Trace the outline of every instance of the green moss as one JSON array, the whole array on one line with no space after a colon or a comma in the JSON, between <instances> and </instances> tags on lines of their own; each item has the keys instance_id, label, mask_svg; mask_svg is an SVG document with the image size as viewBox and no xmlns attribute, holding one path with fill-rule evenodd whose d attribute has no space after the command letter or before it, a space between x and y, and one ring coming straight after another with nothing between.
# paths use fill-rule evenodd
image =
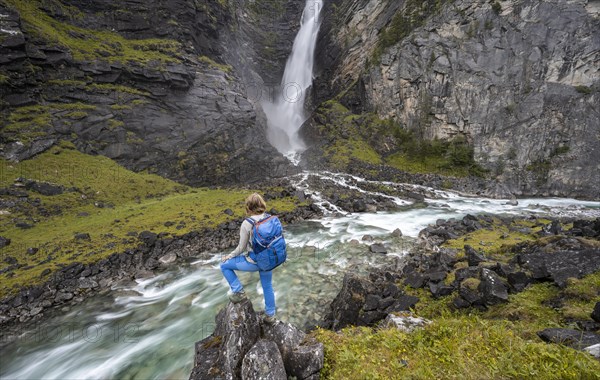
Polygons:
<instances>
[{"instance_id":1,"label":"green moss","mask_svg":"<svg viewBox=\"0 0 600 380\"><path fill-rule=\"evenodd\" d=\"M501 4L497 1L494 1L492 4L492 9L496 14L500 14L501 10L502 12L502 8Z\"/></svg>"},{"instance_id":2,"label":"green moss","mask_svg":"<svg viewBox=\"0 0 600 380\"><path fill-rule=\"evenodd\" d=\"M88 113L83 111L73 111L75 112L71 112L64 115L65 117L78 120L88 116Z\"/></svg>"},{"instance_id":3,"label":"green moss","mask_svg":"<svg viewBox=\"0 0 600 380\"><path fill-rule=\"evenodd\" d=\"M0 298L12 293L24 285L38 284L46 279L39 276L45 269L56 270L59 264L67 264L74 261L85 262L94 262L116 252L121 252L138 244L138 240L126 234L130 231L139 231L147 230L177 235L212 227L229 220L244 216L244 198L254 189L218 189L190 188L152 174L134 173L120 166L106 157L85 155L73 149L73 143L64 142L31 159L16 164L0 159L0 187L10 186L18 176L57 184L77 190L53 196L44 196L33 193L45 209L57 211L48 216L35 208L14 210L10 218L4 217L0 218L0 228L2 235L11 239L11 245L2 249L2 254L15 257L20 263L35 266L30 269L16 269L12 278L5 275L0 276ZM268 201L268 206L283 212L291 210L299 205L297 198L291 197ZM33 228L24 230L14 226L14 218L38 220ZM90 233L91 241L74 241L73 236L80 232ZM40 250L34 255L26 254L26 247L36 247ZM223 210L229 208L235 212L233 217L224 214ZM49 254L54 258L51 262L43 263ZM167 220L175 223L167 228L164 224ZM184 228L176 229L181 224Z\"/></svg>"},{"instance_id":4,"label":"green moss","mask_svg":"<svg viewBox=\"0 0 600 380\"><path fill-rule=\"evenodd\" d=\"M149 101L142 99L135 99L131 101L131 105L134 106L138 106L146 104L150 103L149 102Z\"/></svg>"},{"instance_id":5,"label":"green moss","mask_svg":"<svg viewBox=\"0 0 600 380\"><path fill-rule=\"evenodd\" d=\"M350 162L351 158L364 162L377 165L381 164L382 160L379 154L368 144L363 139L353 138L348 140L338 140L331 146L327 149L325 153L334 168L341 170L345 169Z\"/></svg>"},{"instance_id":6,"label":"green moss","mask_svg":"<svg viewBox=\"0 0 600 380\"><path fill-rule=\"evenodd\" d=\"M396 44L410 34L417 28L425 24L426 20L431 16L439 12L444 4L453 0L407 0L404 4L404 6L394 17L388 26L381 31L375 48L372 55L372 62L378 64L382 53L388 48Z\"/></svg>"},{"instance_id":7,"label":"green moss","mask_svg":"<svg viewBox=\"0 0 600 380\"><path fill-rule=\"evenodd\" d=\"M558 345L549 345L538 339L528 339L515 334L511 321L490 320L475 316L441 317L425 328L409 334L393 329L347 328L338 333L318 328L312 335L325 345L325 361L322 373L324 379L430 379L436 378L453 379L553 379L557 378L566 379L594 378L600 369L600 363L588 354Z\"/></svg>"},{"instance_id":8,"label":"green moss","mask_svg":"<svg viewBox=\"0 0 600 380\"><path fill-rule=\"evenodd\" d=\"M9 76L2 73L0 73L0 85L8 84L10 78Z\"/></svg>"},{"instance_id":9,"label":"green moss","mask_svg":"<svg viewBox=\"0 0 600 380\"><path fill-rule=\"evenodd\" d=\"M59 86L64 86L81 87L87 85L87 82L79 80L63 79L53 79L46 82L47 84Z\"/></svg>"},{"instance_id":10,"label":"green moss","mask_svg":"<svg viewBox=\"0 0 600 380\"><path fill-rule=\"evenodd\" d=\"M147 91L141 90L131 87L122 85L118 85L106 83L93 83L86 86L86 89L91 90L95 90L107 92L119 92L131 94L133 95L148 96L149 94Z\"/></svg>"},{"instance_id":11,"label":"green moss","mask_svg":"<svg viewBox=\"0 0 600 380\"><path fill-rule=\"evenodd\" d=\"M226 73L230 73L232 69L233 68L229 65L224 64L220 64L216 62L207 56L200 56L199 59L200 62L209 65L209 66L224 72Z\"/></svg>"},{"instance_id":12,"label":"green moss","mask_svg":"<svg viewBox=\"0 0 600 380\"><path fill-rule=\"evenodd\" d=\"M181 46L178 42L171 40L159 39L129 40L114 32L85 29L68 23L59 21L42 10L46 6L43 2L36 0L25 1L19 0L6 0L7 4L18 11L25 26L25 30L30 34L52 43L63 46L69 50L75 60L106 60L110 62L120 62L126 64L130 62L134 62L146 65L151 61L155 61L163 63L170 62L179 62L177 55ZM76 11L69 11L77 8L69 8L58 2L54 2L55 6L68 11L66 16L76 17Z\"/></svg>"},{"instance_id":13,"label":"green moss","mask_svg":"<svg viewBox=\"0 0 600 380\"><path fill-rule=\"evenodd\" d=\"M581 85L577 85L579 86L575 86L576 91L583 94L587 95L592 93L593 92L591 88L587 86Z\"/></svg>"},{"instance_id":14,"label":"green moss","mask_svg":"<svg viewBox=\"0 0 600 380\"><path fill-rule=\"evenodd\" d=\"M114 104L110 106L111 109L116 111L127 110L131 110L132 108L132 106L128 105L116 104Z\"/></svg>"},{"instance_id":15,"label":"green moss","mask_svg":"<svg viewBox=\"0 0 600 380\"><path fill-rule=\"evenodd\" d=\"M480 280L479 280L475 278L467 278L461 282L460 286L473 291L477 289L480 284Z\"/></svg>"}]
</instances>

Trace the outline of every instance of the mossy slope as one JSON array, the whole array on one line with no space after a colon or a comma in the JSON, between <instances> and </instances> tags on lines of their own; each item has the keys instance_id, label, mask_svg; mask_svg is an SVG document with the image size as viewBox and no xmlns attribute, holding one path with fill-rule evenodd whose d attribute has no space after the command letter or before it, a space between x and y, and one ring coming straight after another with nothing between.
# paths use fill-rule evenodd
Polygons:
<instances>
[{"instance_id":1,"label":"mossy slope","mask_svg":"<svg viewBox=\"0 0 600 380\"><path fill-rule=\"evenodd\" d=\"M45 196L28 190L29 201L21 201L25 198L4 196L4 200L17 202L17 206L10 208L0 216L1 235L12 240L11 244L0 251L3 259L13 257L24 267L2 274L0 285L0 299L24 285L31 285L43 282L47 275L61 265L73 262L95 262L115 252L121 252L138 244L135 234L144 230L175 235L211 227L244 216L244 199L254 189L213 189L188 187L152 174L131 172L108 158L101 156L91 156L79 152L69 143L63 143L32 159L16 164L0 159L0 188L6 188L14 184L19 177L61 185L65 190L61 195ZM269 200L269 206L281 212L294 209L299 203L297 199L289 197ZM89 233L90 240L73 238L78 233ZM16 222L24 222L34 227L27 229L17 227ZM233 217L223 213L227 207L233 211ZM38 248L37 252L31 254L27 253L27 248Z\"/></svg>"}]
</instances>

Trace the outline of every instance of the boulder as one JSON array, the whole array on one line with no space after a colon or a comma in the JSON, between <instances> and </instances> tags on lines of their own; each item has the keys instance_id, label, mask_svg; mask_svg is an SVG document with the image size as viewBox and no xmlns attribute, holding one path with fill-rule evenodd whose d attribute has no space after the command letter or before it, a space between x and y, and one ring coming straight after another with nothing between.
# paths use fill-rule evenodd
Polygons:
<instances>
[{"instance_id":1,"label":"boulder","mask_svg":"<svg viewBox=\"0 0 600 380\"><path fill-rule=\"evenodd\" d=\"M287 376L284 367L283 361L277 345L271 341L261 339L251 348L245 356L242 362L241 379L246 380L286 380Z\"/></svg>"},{"instance_id":2,"label":"boulder","mask_svg":"<svg viewBox=\"0 0 600 380\"><path fill-rule=\"evenodd\" d=\"M389 314L380 324L380 327L385 328L395 328L399 330L404 332L409 333L419 328L422 328L431 323L431 321L423 318L418 317L414 317L411 313L404 313L400 315Z\"/></svg>"},{"instance_id":3,"label":"boulder","mask_svg":"<svg viewBox=\"0 0 600 380\"><path fill-rule=\"evenodd\" d=\"M246 300L237 304L229 303L226 308L222 309L216 317L216 328L212 335L197 343L196 347L195 364L190 379L213 379L220 378L241 379L242 362L246 354L258 339L260 332L259 321L250 301Z\"/></svg>"},{"instance_id":4,"label":"boulder","mask_svg":"<svg viewBox=\"0 0 600 380\"><path fill-rule=\"evenodd\" d=\"M379 243L375 243L370 246L370 252L374 253L387 254L387 249L384 245Z\"/></svg>"},{"instance_id":5,"label":"boulder","mask_svg":"<svg viewBox=\"0 0 600 380\"><path fill-rule=\"evenodd\" d=\"M587 249L549 252L535 252L520 254L517 258L523 267L531 272L532 278L540 280L553 280L561 289L566 286L568 278L580 278L586 275L600 270L600 249L594 248Z\"/></svg>"},{"instance_id":6,"label":"boulder","mask_svg":"<svg viewBox=\"0 0 600 380\"><path fill-rule=\"evenodd\" d=\"M292 377L299 379L312 379L319 374L324 362L323 344L307 340L306 334L290 324L280 321L270 324L264 323L254 311L249 299L237 304L229 303L227 307L221 310L216 317L216 327L212 335L196 343L195 364L189 379L285 379Z\"/></svg>"},{"instance_id":7,"label":"boulder","mask_svg":"<svg viewBox=\"0 0 600 380\"><path fill-rule=\"evenodd\" d=\"M595 321L599 323L600 323L600 302L597 302L591 315L591 318Z\"/></svg>"},{"instance_id":8,"label":"boulder","mask_svg":"<svg viewBox=\"0 0 600 380\"><path fill-rule=\"evenodd\" d=\"M479 253L469 245L465 245L464 247L465 253L467 257L469 266L476 266L480 263L486 261L485 257Z\"/></svg>"},{"instance_id":9,"label":"boulder","mask_svg":"<svg viewBox=\"0 0 600 380\"><path fill-rule=\"evenodd\" d=\"M488 269L482 268L480 276L480 283L478 289L483 297L485 304L490 305L508 301L508 289L500 277L494 272Z\"/></svg>"},{"instance_id":10,"label":"boulder","mask_svg":"<svg viewBox=\"0 0 600 380\"><path fill-rule=\"evenodd\" d=\"M596 358L600 359L600 342L599 344L595 344L588 347L584 348L584 350Z\"/></svg>"},{"instance_id":11,"label":"boulder","mask_svg":"<svg viewBox=\"0 0 600 380\"><path fill-rule=\"evenodd\" d=\"M571 329L555 328L549 328L537 333L540 338L546 342L556 343L566 345L580 350L595 345L600 344L600 335L594 333L575 330Z\"/></svg>"}]
</instances>

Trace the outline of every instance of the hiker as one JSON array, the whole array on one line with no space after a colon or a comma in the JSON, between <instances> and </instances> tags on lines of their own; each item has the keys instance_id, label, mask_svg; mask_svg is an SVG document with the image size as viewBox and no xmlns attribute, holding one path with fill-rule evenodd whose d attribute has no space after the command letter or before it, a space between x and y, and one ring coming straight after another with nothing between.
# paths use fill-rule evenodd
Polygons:
<instances>
[{"instance_id":1,"label":"hiker","mask_svg":"<svg viewBox=\"0 0 600 380\"><path fill-rule=\"evenodd\" d=\"M237 303L247 298L240 282L234 270L250 272L258 271L263 290L265 302L265 322L274 323L276 310L274 292L272 284L272 270L286 260L285 240L283 238L281 224L278 218L265 213L267 207L263 198L258 193L249 195L245 202L247 217L243 222L240 228L240 236L239 243L233 252L223 257L220 267L223 274L230 286L232 293L229 297L232 303Z\"/></svg>"}]
</instances>

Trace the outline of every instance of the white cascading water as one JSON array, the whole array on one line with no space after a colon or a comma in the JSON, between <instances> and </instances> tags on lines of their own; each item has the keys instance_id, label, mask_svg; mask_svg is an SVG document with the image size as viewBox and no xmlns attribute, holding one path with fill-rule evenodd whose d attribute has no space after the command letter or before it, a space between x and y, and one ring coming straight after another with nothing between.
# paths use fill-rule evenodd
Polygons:
<instances>
[{"instance_id":1,"label":"white cascading water","mask_svg":"<svg viewBox=\"0 0 600 380\"><path fill-rule=\"evenodd\" d=\"M280 152L290 159L294 164L298 164L298 155L306 148L298 134L299 130L302 124L307 118L304 111L304 103L307 91L312 83L315 46L320 25L319 16L322 8L323 0L307 0L302 16L300 29L294 41L292 52L287 61L278 97L272 101L264 101L262 105L267 118L268 126L268 138L271 144Z\"/></svg>"}]
</instances>

